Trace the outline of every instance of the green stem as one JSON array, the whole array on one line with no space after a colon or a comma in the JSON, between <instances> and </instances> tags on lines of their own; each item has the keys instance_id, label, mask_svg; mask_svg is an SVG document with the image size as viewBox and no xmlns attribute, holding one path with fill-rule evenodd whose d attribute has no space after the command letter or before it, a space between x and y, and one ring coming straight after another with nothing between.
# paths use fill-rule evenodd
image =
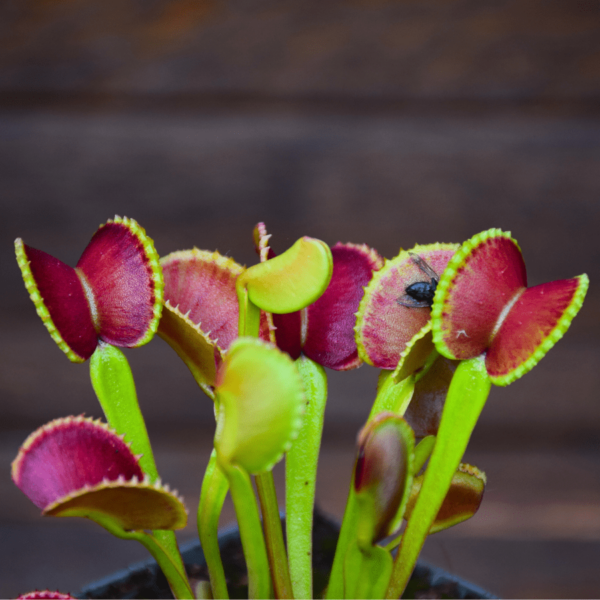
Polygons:
<instances>
[{"instance_id":1,"label":"green stem","mask_svg":"<svg viewBox=\"0 0 600 600\"><path fill-rule=\"evenodd\" d=\"M346 556L352 543L356 541L358 516L358 505L354 488L354 475L353 475L337 545L329 581L327 588L325 597L329 600L342 598L346 597L344 587L344 576Z\"/></svg>"},{"instance_id":2,"label":"green stem","mask_svg":"<svg viewBox=\"0 0 600 600\"><path fill-rule=\"evenodd\" d=\"M365 599L374 598L381 598L385 592L392 569L392 558L389 552L383 548L375 545L368 548L361 549L355 540L351 545L345 559L346 598Z\"/></svg>"},{"instance_id":3,"label":"green stem","mask_svg":"<svg viewBox=\"0 0 600 600\"><path fill-rule=\"evenodd\" d=\"M239 304L239 314L238 333L239 337L247 336L252 337L259 337L260 325L260 315L261 311L259 307L252 303L249 298L247 288L243 287L243 283L240 283L241 278L237 279L236 288Z\"/></svg>"},{"instance_id":4,"label":"green stem","mask_svg":"<svg viewBox=\"0 0 600 600\"><path fill-rule=\"evenodd\" d=\"M120 435L124 434L134 454L141 454L139 461L142 471L149 476L152 482L158 481L159 477L144 419L139 406L133 376L127 358L118 348L101 342L90 359L90 374L93 387L109 424ZM165 548L171 559L178 567L183 574L185 571L174 532L167 530L157 530L153 533Z\"/></svg>"},{"instance_id":5,"label":"green stem","mask_svg":"<svg viewBox=\"0 0 600 600\"><path fill-rule=\"evenodd\" d=\"M225 599L229 597L218 542L218 533L219 519L223 504L229 488L228 480L217 464L216 451L213 449L204 477L201 492L197 518L198 532L205 559L208 567L213 597Z\"/></svg>"},{"instance_id":6,"label":"green stem","mask_svg":"<svg viewBox=\"0 0 600 600\"><path fill-rule=\"evenodd\" d=\"M149 551L155 559L165 575L174 594L175 598L186 599L193 599L194 595L188 582L187 577L181 575L178 567L173 561L168 550L155 535L144 534L140 541Z\"/></svg>"},{"instance_id":7,"label":"green stem","mask_svg":"<svg viewBox=\"0 0 600 600\"><path fill-rule=\"evenodd\" d=\"M356 538L359 512L354 489L354 478L352 478L347 502L328 586L326 598L331 599L345 597L344 590L344 571L345 557L351 545ZM415 376L411 375L397 383L393 380L393 371L381 371L377 395L367 422L371 421L374 417L383 412L389 411L399 415L403 415L413 396L415 383Z\"/></svg>"},{"instance_id":8,"label":"green stem","mask_svg":"<svg viewBox=\"0 0 600 600\"><path fill-rule=\"evenodd\" d=\"M114 429L120 434L125 434L125 440L129 443L134 454L141 454L139 461L140 467L154 481L159 478L144 419L139 406L133 376L128 362L122 351L111 345L100 343L90 360L90 372L93 387L109 424Z\"/></svg>"},{"instance_id":9,"label":"green stem","mask_svg":"<svg viewBox=\"0 0 600 600\"><path fill-rule=\"evenodd\" d=\"M278 504L272 471L256 474L255 479L261 507L268 555L275 591L276 598L293 598L292 584L289 571L288 562L279 512Z\"/></svg>"},{"instance_id":10,"label":"green stem","mask_svg":"<svg viewBox=\"0 0 600 600\"><path fill-rule=\"evenodd\" d=\"M286 526L290 572L294 594L298 598L312 598L313 590L312 555L312 532L317 468L327 394L327 376L323 367L305 357L301 357L295 362L303 381L306 398L306 408L302 428L298 437L286 455Z\"/></svg>"},{"instance_id":11,"label":"green stem","mask_svg":"<svg viewBox=\"0 0 600 600\"><path fill-rule=\"evenodd\" d=\"M175 598L182 599L193 599L194 595L192 591L186 576L180 571L178 565L174 563L168 551L160 541L153 535L148 534L142 531L125 531L114 522L103 515L93 515L93 520L100 524L112 534L121 539L136 540L145 546L153 557L165 575Z\"/></svg>"},{"instance_id":12,"label":"green stem","mask_svg":"<svg viewBox=\"0 0 600 600\"><path fill-rule=\"evenodd\" d=\"M248 572L249 598L270 598L272 590L269 564L265 542L261 525L258 507L251 482L248 473L238 466L234 465L227 465L224 470L229 482L231 494L236 512L244 554Z\"/></svg>"},{"instance_id":13,"label":"green stem","mask_svg":"<svg viewBox=\"0 0 600 600\"><path fill-rule=\"evenodd\" d=\"M414 508L403 535L400 547L395 560L391 581L386 593L386 598L399 598L405 589L427 535L447 493L453 476L463 456L472 432L489 394L491 384L485 366L485 356L460 362L456 370L449 388L442 415L435 445L426 472L422 487Z\"/></svg>"},{"instance_id":14,"label":"green stem","mask_svg":"<svg viewBox=\"0 0 600 600\"><path fill-rule=\"evenodd\" d=\"M394 382L393 372L382 370L380 374L378 389L376 398L374 402L367 423L382 412L392 412L398 415L403 416L413 396L415 385L415 375L413 374L398 382Z\"/></svg>"}]
</instances>

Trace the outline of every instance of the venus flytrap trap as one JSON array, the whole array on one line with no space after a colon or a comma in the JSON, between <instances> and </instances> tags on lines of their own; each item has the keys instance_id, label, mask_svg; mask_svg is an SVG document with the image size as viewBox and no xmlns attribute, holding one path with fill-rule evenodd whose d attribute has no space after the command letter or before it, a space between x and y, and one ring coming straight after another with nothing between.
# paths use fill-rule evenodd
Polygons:
<instances>
[{"instance_id":1,"label":"venus flytrap trap","mask_svg":"<svg viewBox=\"0 0 600 600\"><path fill-rule=\"evenodd\" d=\"M346 552L344 563L344 592L347 597L364 598L378 598L385 592L391 573L393 561L390 551L377 544L399 528L409 495L414 471L414 434L404 419L392 413L383 412L367 423L358 436L358 451L353 480L358 517L356 523L355 539Z\"/></svg>"},{"instance_id":2,"label":"venus flytrap trap","mask_svg":"<svg viewBox=\"0 0 600 600\"><path fill-rule=\"evenodd\" d=\"M80 516L93 520L117 537L139 541L147 548L164 571L176 596L192 598L192 592L184 572L171 558L167 550L155 536L143 530L170 530L185 527L188 513L176 492L172 492L158 481L154 482L141 470L139 459L119 435L102 423L81 417L69 417L51 422L36 431L26 440L12 466L12 474L15 484L48 516Z\"/></svg>"},{"instance_id":3,"label":"venus flytrap trap","mask_svg":"<svg viewBox=\"0 0 600 600\"><path fill-rule=\"evenodd\" d=\"M505 386L532 368L564 333L581 306L588 284L586 276L527 288L524 264L517 243L500 230L485 231L462 244L421 244L386 261L365 245L339 243L330 248L322 241L304 236L278 257L269 246L269 236L262 222L253 230L260 262L248 268L216 253L195 249L175 252L159 260L151 240L134 220L118 217L99 228L74 269L17 239L17 258L27 288L39 314L54 340L74 363L89 360L92 383L109 425L81 417L58 418L28 437L13 464L13 480L47 516L86 516L118 537L140 541L158 561L176 598L229 597L218 541L218 522L226 495L232 495L248 572L248 593L251 598L313 598L312 534L316 473L327 393L326 368L349 371L365 362L381 370L375 400L359 438L348 498L325 598L398 598L405 588L426 536L471 518L479 508L486 484L485 473L461 460L492 383ZM146 344L157 331L185 362L200 388L214 402L216 425L213 452L205 471L198 507L198 530L211 582L191 589L172 530L185 526L187 513L179 497L160 482L129 365L120 348ZM286 546L271 469L286 455ZM23 597L58 598L67 596L47 591Z\"/></svg>"}]
</instances>

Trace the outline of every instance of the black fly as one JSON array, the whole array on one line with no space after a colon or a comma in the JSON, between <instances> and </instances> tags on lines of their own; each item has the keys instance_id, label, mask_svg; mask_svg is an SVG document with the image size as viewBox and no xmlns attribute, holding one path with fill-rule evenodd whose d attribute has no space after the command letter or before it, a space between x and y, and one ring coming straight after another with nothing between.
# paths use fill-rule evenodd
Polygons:
<instances>
[{"instance_id":1,"label":"black fly","mask_svg":"<svg viewBox=\"0 0 600 600\"><path fill-rule=\"evenodd\" d=\"M405 288L405 294L396 300L398 303L409 308L420 308L427 307L431 308L439 279L437 274L426 261L416 254L409 253L412 260L426 276L431 279L428 281L415 282Z\"/></svg>"}]
</instances>

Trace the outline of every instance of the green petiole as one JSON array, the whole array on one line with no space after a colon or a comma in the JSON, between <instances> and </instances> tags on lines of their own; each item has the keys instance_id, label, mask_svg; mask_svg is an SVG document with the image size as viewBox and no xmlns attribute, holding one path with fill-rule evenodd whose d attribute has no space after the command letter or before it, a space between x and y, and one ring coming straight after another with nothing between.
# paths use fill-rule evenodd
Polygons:
<instances>
[{"instance_id":1,"label":"green petiole","mask_svg":"<svg viewBox=\"0 0 600 600\"><path fill-rule=\"evenodd\" d=\"M263 525L267 549L276 597L289 599L294 597L291 582L286 551L274 482L271 470L256 475L255 480L259 497L261 509L263 516Z\"/></svg>"},{"instance_id":2,"label":"green petiole","mask_svg":"<svg viewBox=\"0 0 600 600\"><path fill-rule=\"evenodd\" d=\"M100 342L90 361L90 374L93 387L109 424L118 434L123 435L134 453L140 455L139 463L144 473L148 475L152 482L158 481L159 477L145 423L138 401L133 376L127 359L121 350L113 346ZM181 573L185 571L174 532L169 530L156 530L153 536L160 542L172 561Z\"/></svg>"},{"instance_id":3,"label":"green petiole","mask_svg":"<svg viewBox=\"0 0 600 600\"><path fill-rule=\"evenodd\" d=\"M229 483L231 495L236 512L242 544L248 572L249 598L270 598L272 594L272 588L268 557L255 495L248 473L240 467L235 465L222 466Z\"/></svg>"},{"instance_id":4,"label":"green petiole","mask_svg":"<svg viewBox=\"0 0 600 600\"><path fill-rule=\"evenodd\" d=\"M399 598L405 589L427 535L447 493L453 476L462 458L473 430L489 394L491 383L486 371L484 357L480 356L460 363L455 372L449 388L434 448L430 458L421 490L403 535L399 550L395 560L391 580L386 593L386 598Z\"/></svg>"},{"instance_id":5,"label":"green petiole","mask_svg":"<svg viewBox=\"0 0 600 600\"><path fill-rule=\"evenodd\" d=\"M295 362L303 382L306 398L306 404L303 425L298 437L286 455L286 527L288 544L289 566L294 594L296 598L312 598L313 590L312 555L312 530L317 467L323 424L325 406L327 398L327 376L323 367L303 356Z\"/></svg>"},{"instance_id":6,"label":"green petiole","mask_svg":"<svg viewBox=\"0 0 600 600\"><path fill-rule=\"evenodd\" d=\"M203 481L198 509L197 522L199 536L205 559L208 567L213 597L225 599L229 598L223 566L218 543L218 530L220 513L229 488L228 480L217 463L216 451L213 449L205 474Z\"/></svg>"},{"instance_id":7,"label":"green petiole","mask_svg":"<svg viewBox=\"0 0 600 600\"><path fill-rule=\"evenodd\" d=\"M192 591L184 571L182 572L172 558L167 549L156 536L140 531L126 531L120 527L112 520L101 514L91 517L94 521L98 523L112 534L121 539L136 540L146 547L163 572L176 599L192 599L195 597Z\"/></svg>"}]
</instances>

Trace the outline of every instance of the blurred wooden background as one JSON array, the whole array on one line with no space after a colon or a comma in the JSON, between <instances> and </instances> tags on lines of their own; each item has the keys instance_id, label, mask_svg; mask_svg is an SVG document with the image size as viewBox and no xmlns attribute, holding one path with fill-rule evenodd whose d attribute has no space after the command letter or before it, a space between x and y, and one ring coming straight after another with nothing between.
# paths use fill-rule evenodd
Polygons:
<instances>
[{"instance_id":1,"label":"blurred wooden background","mask_svg":"<svg viewBox=\"0 0 600 600\"><path fill-rule=\"evenodd\" d=\"M592 282L584 307L566 336L530 374L505 389L494 389L466 457L487 472L489 484L481 511L472 521L428 540L424 556L505 597L597 597L600 593L600 343L600 243L600 3L595 0L305 0L4 0L0 5L0 274L2 278L0 360L0 596L8 597L45 585L73 592L87 582L146 555L143 548L113 539L93 523L43 518L10 482L9 466L27 433L52 418L73 414L100 415L85 365L71 365L45 332L25 292L11 247L17 236L73 265L98 225L117 214L136 218L154 239L160 255L194 246L222 251L249 265L255 261L250 232L257 221L266 220L276 250L284 250L300 235L370 244L389 258L416 243L463 240L491 226L511 230L524 252L531 284L587 272ZM158 340L129 354L163 478L186 496L192 517L181 539L193 538L195 504L213 433L212 407L167 345ZM318 497L322 508L341 517L353 458L354 438L372 403L377 372L365 366L354 372L332 375Z\"/></svg>"}]
</instances>

